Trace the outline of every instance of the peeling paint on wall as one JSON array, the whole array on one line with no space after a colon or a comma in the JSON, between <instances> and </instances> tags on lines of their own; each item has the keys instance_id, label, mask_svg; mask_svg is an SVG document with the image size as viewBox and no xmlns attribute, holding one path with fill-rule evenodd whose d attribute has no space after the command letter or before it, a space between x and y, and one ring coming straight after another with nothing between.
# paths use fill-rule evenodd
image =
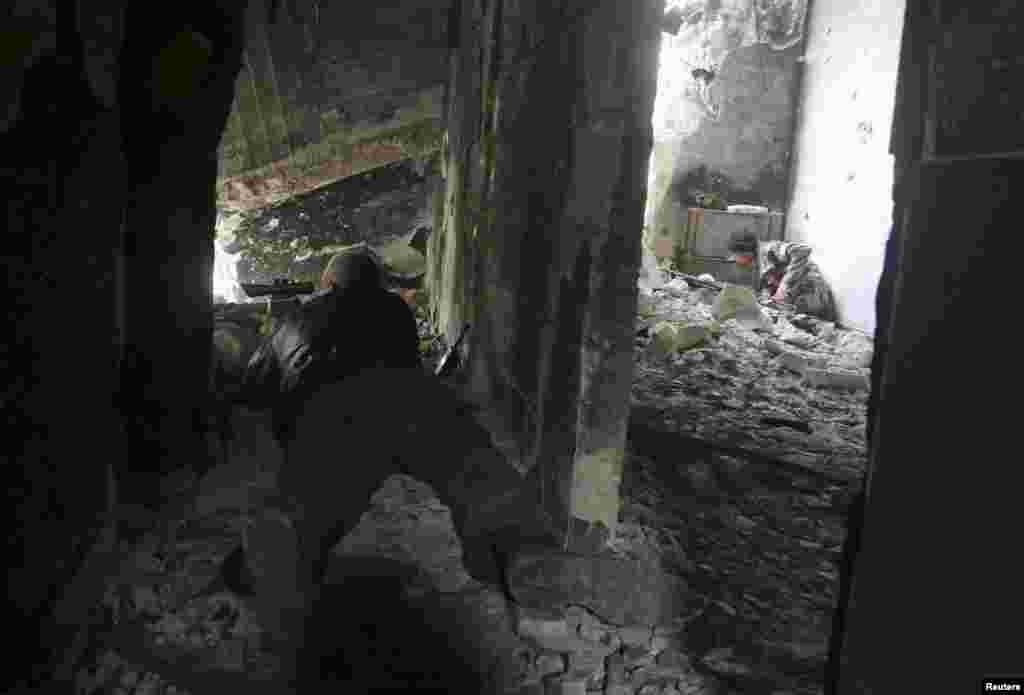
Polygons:
<instances>
[{"instance_id":1,"label":"peeling paint on wall","mask_svg":"<svg viewBox=\"0 0 1024 695\"><path fill-rule=\"evenodd\" d=\"M681 9L685 20L677 36L663 35L653 125L655 144L651 158L645 219L649 232L685 219L685 206L692 205L694 192L718 192L727 204L741 203L764 205L780 210L785 204L795 111L795 88L801 42L806 28L807 0L669 0L668 6Z\"/></svg>"},{"instance_id":2,"label":"peeling paint on wall","mask_svg":"<svg viewBox=\"0 0 1024 695\"><path fill-rule=\"evenodd\" d=\"M704 117L719 119L723 105L714 99L713 80L702 79L693 74L720 76L722 66L730 53L746 47L763 44L776 51L783 51L797 45L803 38L808 0L669 0L668 7L680 8L686 19L677 36L663 35L654 121L655 138L684 136L696 131Z\"/></svg>"}]
</instances>

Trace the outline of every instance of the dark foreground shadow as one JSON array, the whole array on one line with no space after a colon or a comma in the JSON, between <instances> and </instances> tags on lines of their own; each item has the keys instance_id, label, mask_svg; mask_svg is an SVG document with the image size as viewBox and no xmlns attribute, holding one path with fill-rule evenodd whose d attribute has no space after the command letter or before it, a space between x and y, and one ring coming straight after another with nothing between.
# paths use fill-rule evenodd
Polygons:
<instances>
[{"instance_id":1,"label":"dark foreground shadow","mask_svg":"<svg viewBox=\"0 0 1024 695\"><path fill-rule=\"evenodd\" d=\"M480 646L464 626L463 618L444 594L415 595L405 591L418 572L416 567L396 560L367 557L335 558L331 562L331 582L326 585L316 607L306 640L308 648L302 659L305 682L318 682L321 688L311 688L311 692L380 693L388 692L480 693L485 691L487 678L480 666Z\"/></svg>"}]
</instances>

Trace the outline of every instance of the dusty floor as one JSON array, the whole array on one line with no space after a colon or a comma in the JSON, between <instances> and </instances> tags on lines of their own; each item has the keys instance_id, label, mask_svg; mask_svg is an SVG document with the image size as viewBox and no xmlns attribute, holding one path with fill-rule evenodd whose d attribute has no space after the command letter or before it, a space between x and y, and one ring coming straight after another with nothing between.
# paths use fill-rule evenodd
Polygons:
<instances>
[{"instance_id":1,"label":"dusty floor","mask_svg":"<svg viewBox=\"0 0 1024 695\"><path fill-rule=\"evenodd\" d=\"M217 578L221 561L242 542L243 526L262 508L257 488L272 488L278 461L263 415L249 414L240 418L241 440L230 465L213 469L198 485L198 493L178 518L165 522L124 550L121 575L110 578L106 603L111 633L98 648L96 664L81 673L79 693L209 693L241 688L246 693L283 691L275 680L278 665L275 646L267 643L250 599L232 594ZM375 495L361 523L339 546L327 575L330 588L323 598L324 623L317 626L317 642L325 672L349 693L394 691L445 692L460 679L474 682L476 670L465 655L485 639L497 640L496 648L514 650L518 641L512 634L501 595L473 581L462 568L459 543L453 531L448 510L439 503L430 489L407 477L394 476ZM461 633L475 643L461 646L451 635Z\"/></svg>"},{"instance_id":2,"label":"dusty floor","mask_svg":"<svg viewBox=\"0 0 1024 695\"><path fill-rule=\"evenodd\" d=\"M755 332L730 319L719 323L720 337L668 355L649 349L649 338L640 338L620 543L656 545L668 570L680 574L703 600L704 609L687 625L682 646L702 676L691 689L657 691L695 695L819 693L836 586L836 565L848 506L863 470L866 392L813 387L795 369L828 362L866 373L863 338L793 319L820 332L817 337L796 327L776 311L765 311L776 322ZM219 562L240 543L244 523L259 505L253 489L272 487L279 456L261 415L240 416L240 440L230 467L212 470L182 512L125 548L121 573L111 577L105 603L110 634L96 645L94 664L81 672L78 693L276 692L274 646L267 644L250 604L214 582ZM509 628L503 598L466 576L448 513L427 487L401 476L391 478L375 496L360 525L339 546L331 575L350 577L327 595L322 657L346 692L374 692L354 686L444 692L474 692L453 684L473 670L465 661L466 652L489 638L495 651L515 651L519 643ZM710 297L677 281L647 302L637 327L648 334L657 322L700 323L710 320ZM457 645L452 634L464 634L474 645Z\"/></svg>"},{"instance_id":3,"label":"dusty floor","mask_svg":"<svg viewBox=\"0 0 1024 695\"><path fill-rule=\"evenodd\" d=\"M867 377L871 346L866 337L769 308L762 309L771 322L754 331L734 319L722 321L720 337L665 357L640 338L630 434L631 455L624 482L623 535L650 537L661 547L665 565L685 578L706 600L707 610L687 627L685 648L697 665L739 693L820 693L831 621L837 593L837 563L845 533L846 512L864 471L867 391L816 387L800 372L804 365L834 366ZM667 320L692 325L712 320L714 293L692 289L678 279L652 298L638 324L641 331ZM796 328L795 322L817 331L818 335Z\"/></svg>"}]
</instances>

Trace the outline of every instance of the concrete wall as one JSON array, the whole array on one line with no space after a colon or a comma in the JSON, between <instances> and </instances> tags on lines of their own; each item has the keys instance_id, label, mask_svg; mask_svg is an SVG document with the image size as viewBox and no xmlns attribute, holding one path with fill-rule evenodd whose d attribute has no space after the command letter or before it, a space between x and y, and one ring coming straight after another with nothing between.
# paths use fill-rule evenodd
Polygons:
<instances>
[{"instance_id":1,"label":"concrete wall","mask_svg":"<svg viewBox=\"0 0 1024 695\"><path fill-rule=\"evenodd\" d=\"M665 35L660 60L654 122L655 145L651 161L646 223L652 232L686 223L685 209L698 191L721 192L727 203L763 204L780 211L785 205L792 143L800 45L807 2L773 1L756 11L752 3L732 1L677 0L668 4L680 8L686 19L677 36ZM716 73L709 84L692 76L695 67Z\"/></svg>"},{"instance_id":2,"label":"concrete wall","mask_svg":"<svg viewBox=\"0 0 1024 695\"><path fill-rule=\"evenodd\" d=\"M809 24L794 171L794 189L787 219L787 238L808 243L836 294L842 324L870 332L875 329L874 300L884 254L884 245L890 231L892 208L893 159L889 147L905 0L815 0Z\"/></svg>"},{"instance_id":3,"label":"concrete wall","mask_svg":"<svg viewBox=\"0 0 1024 695\"><path fill-rule=\"evenodd\" d=\"M249 3L246 47L242 70L237 79L233 107L218 153L218 197L221 206L242 209L263 206L328 183L412 155L428 143L439 144L444 81L447 74L448 45L447 28L449 3L445 0L369 3L320 3L282 1L277 17L269 20L264 3Z\"/></svg>"}]
</instances>

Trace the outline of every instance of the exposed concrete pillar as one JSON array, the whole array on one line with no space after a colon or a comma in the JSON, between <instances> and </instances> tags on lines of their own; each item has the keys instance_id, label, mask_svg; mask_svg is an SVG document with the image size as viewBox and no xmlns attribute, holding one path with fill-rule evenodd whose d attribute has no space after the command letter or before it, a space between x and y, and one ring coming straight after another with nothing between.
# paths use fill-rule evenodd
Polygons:
<instances>
[{"instance_id":1,"label":"exposed concrete pillar","mask_svg":"<svg viewBox=\"0 0 1024 695\"><path fill-rule=\"evenodd\" d=\"M642 222L646 198L647 169L652 143L652 114L656 88L660 32L650 28L656 26L665 6L662 2L620 3L613 7L617 31L599 39L597 32L587 35L584 63L588 69L588 85L593 85L591 123L578 132L577 152L604 150L612 157L604 176L613 175L612 181L593 182L599 187L579 190L584 201L597 202L602 187L612 184L610 194L600 209L607 216L593 242L594 256L581 357L582 367L577 436L570 504L572 518L614 531L620 506L619 487L621 479L634 366L635 322L637 294L637 274L640 263ZM577 174L587 178L595 164L580 160ZM615 57L607 72L593 69L601 64L608 52Z\"/></svg>"},{"instance_id":2,"label":"exposed concrete pillar","mask_svg":"<svg viewBox=\"0 0 1024 695\"><path fill-rule=\"evenodd\" d=\"M452 340L465 320L474 324L468 341L470 389L503 410L508 428L521 439L522 463L533 469L545 506L567 533L567 542L589 536L588 547L601 542L615 526L632 374L636 287L660 33L661 1L594 3L573 2L558 8L540 2L514 3L491 0L462 3L459 40L449 89L443 225L432 239L431 280L440 326Z\"/></svg>"}]
</instances>

